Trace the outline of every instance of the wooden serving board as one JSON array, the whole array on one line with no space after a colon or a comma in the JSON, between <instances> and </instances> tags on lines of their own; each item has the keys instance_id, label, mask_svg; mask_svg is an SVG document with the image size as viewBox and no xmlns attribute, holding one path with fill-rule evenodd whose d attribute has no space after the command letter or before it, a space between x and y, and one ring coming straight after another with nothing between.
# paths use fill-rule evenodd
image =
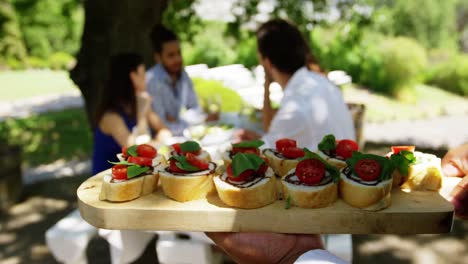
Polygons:
<instances>
[{"instance_id":1,"label":"wooden serving board","mask_svg":"<svg viewBox=\"0 0 468 264\"><path fill-rule=\"evenodd\" d=\"M155 193L128 202L114 203L99 200L103 172L85 181L77 190L79 208L82 217L93 226L106 229L135 230L199 231L212 232L263 232L331 234L343 233L350 234L416 234L445 233L451 231L453 219L453 206L436 192L414 192L408 193L398 190L392 191L392 205L388 208L378 212L370 212L351 207L340 199L329 207L317 209L306 209L295 207L285 210L285 201L280 200L268 206L257 209L239 209L228 207L215 194L205 199L182 203L174 201L164 196L160 187ZM455 180L443 182L447 190L456 184Z\"/></svg>"}]
</instances>

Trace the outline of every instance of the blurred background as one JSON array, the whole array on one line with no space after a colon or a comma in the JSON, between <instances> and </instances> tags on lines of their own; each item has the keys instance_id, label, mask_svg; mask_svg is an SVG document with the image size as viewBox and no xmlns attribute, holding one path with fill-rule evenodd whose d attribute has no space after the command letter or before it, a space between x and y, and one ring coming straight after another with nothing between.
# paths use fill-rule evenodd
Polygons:
<instances>
[{"instance_id":1,"label":"blurred background","mask_svg":"<svg viewBox=\"0 0 468 264\"><path fill-rule=\"evenodd\" d=\"M347 103L366 106L364 112L355 121L365 151L380 154L388 152L392 144L414 144L420 150L443 156L447 149L468 141L468 0L361 0L315 0L311 1L241 0L218 1L212 0L159 0L123 1L101 0L92 1L72 0L0 0L0 175L0 263L56 263L45 242L44 232L76 207L76 187L90 175L90 157L92 150L92 132L88 118L94 109L109 56L119 51L134 50L143 53L148 64L152 64L148 33L155 23L162 22L177 33L181 39L184 62L201 102L206 108L214 96L221 101L221 112L237 112L251 117L262 106L263 76L258 64L254 31L258 25L273 17L287 18L296 23L303 33L322 69L328 71L328 77L340 87ZM441 235L400 236L394 235L353 235L353 263L468 263L468 224L456 220L453 233ZM88 246L87 253L90 263L110 263L108 248L104 239L95 236ZM281 94L280 88L272 84L272 100L279 102ZM137 261L144 263L154 257L153 247Z\"/></svg>"}]
</instances>

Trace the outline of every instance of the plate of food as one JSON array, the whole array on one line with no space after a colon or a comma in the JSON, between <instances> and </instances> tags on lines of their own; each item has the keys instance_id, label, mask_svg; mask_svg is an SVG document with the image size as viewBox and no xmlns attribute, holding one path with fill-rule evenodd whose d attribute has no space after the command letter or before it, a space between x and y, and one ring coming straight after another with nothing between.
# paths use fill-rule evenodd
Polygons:
<instances>
[{"instance_id":1,"label":"plate of food","mask_svg":"<svg viewBox=\"0 0 468 264\"><path fill-rule=\"evenodd\" d=\"M356 145L348 141L336 140L331 135L322 142L322 150L329 154L336 152L340 154L328 158L337 158L346 164L341 168L318 152L313 152L306 148L299 148L293 139L282 139L276 143L276 148L260 151L262 141L242 142L231 146L223 156L224 162L214 162L202 154L203 150L198 144L188 143L173 147L169 157L159 157L157 150L144 153L151 162L138 159L141 152L132 151L143 147L134 146L122 156L126 157L112 168L88 179L77 190L78 200L81 216L93 226L106 229L187 231L311 233L338 233L361 234L382 233L405 234L444 233L451 231L453 217L453 206L439 195L439 190L456 185L455 179L444 179L440 171L440 158L422 155L411 149L394 150L386 156L381 156L359 152ZM112 198L118 190L120 199ZM142 185L132 192L133 185Z\"/></svg>"}]
</instances>

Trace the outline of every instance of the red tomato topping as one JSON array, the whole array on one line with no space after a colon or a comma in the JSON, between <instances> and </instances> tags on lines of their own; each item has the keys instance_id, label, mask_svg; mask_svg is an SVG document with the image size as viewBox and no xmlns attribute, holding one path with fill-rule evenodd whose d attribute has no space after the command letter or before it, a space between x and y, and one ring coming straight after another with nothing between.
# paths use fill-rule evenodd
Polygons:
<instances>
[{"instance_id":1,"label":"red tomato topping","mask_svg":"<svg viewBox=\"0 0 468 264\"><path fill-rule=\"evenodd\" d=\"M392 146L391 148L393 153L396 154L397 154L401 151L405 150L406 151L414 152L415 150L415 146Z\"/></svg>"},{"instance_id":2,"label":"red tomato topping","mask_svg":"<svg viewBox=\"0 0 468 264\"><path fill-rule=\"evenodd\" d=\"M256 172L253 170L247 170L241 173L239 176L235 177L233 173L231 164L230 163L226 169L229 180L237 182L241 182L244 181L254 174Z\"/></svg>"},{"instance_id":3,"label":"red tomato topping","mask_svg":"<svg viewBox=\"0 0 468 264\"><path fill-rule=\"evenodd\" d=\"M127 174L127 166L123 165L114 165L112 168L112 177L117 180L126 180L128 179Z\"/></svg>"},{"instance_id":4,"label":"red tomato topping","mask_svg":"<svg viewBox=\"0 0 468 264\"><path fill-rule=\"evenodd\" d=\"M143 157L135 157L131 156L128 158L128 162L131 163L133 163L142 166L146 166L151 167L152 165L152 160L151 158Z\"/></svg>"},{"instance_id":5,"label":"red tomato topping","mask_svg":"<svg viewBox=\"0 0 468 264\"><path fill-rule=\"evenodd\" d=\"M128 156L127 153L127 147L122 147L122 154L125 160Z\"/></svg>"},{"instance_id":6,"label":"red tomato topping","mask_svg":"<svg viewBox=\"0 0 468 264\"><path fill-rule=\"evenodd\" d=\"M372 181L376 180L379 176L381 171L381 167L380 165L377 161L370 159L361 159L363 160L359 160L355 166L354 170L362 180L367 181Z\"/></svg>"},{"instance_id":7,"label":"red tomato topping","mask_svg":"<svg viewBox=\"0 0 468 264\"><path fill-rule=\"evenodd\" d=\"M180 143L176 143L172 145L172 147L176 153L181 154L181 150Z\"/></svg>"},{"instance_id":8,"label":"red tomato topping","mask_svg":"<svg viewBox=\"0 0 468 264\"><path fill-rule=\"evenodd\" d=\"M281 152L283 156L289 159L294 159L306 156L304 150L301 149L296 147L290 147L288 148L284 148Z\"/></svg>"},{"instance_id":9,"label":"red tomato topping","mask_svg":"<svg viewBox=\"0 0 468 264\"><path fill-rule=\"evenodd\" d=\"M284 148L297 147L297 143L296 140L285 138L276 141L276 147L277 151L282 152Z\"/></svg>"},{"instance_id":10,"label":"red tomato topping","mask_svg":"<svg viewBox=\"0 0 468 264\"><path fill-rule=\"evenodd\" d=\"M259 155L260 154L260 150L257 148L251 147L253 148L245 148L233 147L233 148L231 152L233 155L239 153L247 153Z\"/></svg>"},{"instance_id":11,"label":"red tomato topping","mask_svg":"<svg viewBox=\"0 0 468 264\"><path fill-rule=\"evenodd\" d=\"M296 168L296 175L299 179L302 182L309 185L313 185L321 182L321 181L325 175L325 164L318 160L314 159L307 159L298 163L298 164Z\"/></svg>"},{"instance_id":12,"label":"red tomato topping","mask_svg":"<svg viewBox=\"0 0 468 264\"><path fill-rule=\"evenodd\" d=\"M145 157L153 159L157 154L157 150L152 146L148 144L141 144L143 145L138 145L136 151L139 157Z\"/></svg>"},{"instance_id":13,"label":"red tomato topping","mask_svg":"<svg viewBox=\"0 0 468 264\"><path fill-rule=\"evenodd\" d=\"M336 149L336 153L337 155L346 159L350 158L352 155L353 151L358 151L358 145L355 141L347 139L343 139L345 140L340 140L337 144Z\"/></svg>"},{"instance_id":14,"label":"red tomato topping","mask_svg":"<svg viewBox=\"0 0 468 264\"><path fill-rule=\"evenodd\" d=\"M209 163L203 160L199 159L198 159L196 155L192 153L186 153L185 155L187 159L188 162L192 165L202 170L206 170L209 169Z\"/></svg>"},{"instance_id":15,"label":"red tomato topping","mask_svg":"<svg viewBox=\"0 0 468 264\"><path fill-rule=\"evenodd\" d=\"M263 175L265 174L268 168L268 160L266 158L262 158L265 162L265 163L261 165L257 171L258 174Z\"/></svg>"},{"instance_id":16,"label":"red tomato topping","mask_svg":"<svg viewBox=\"0 0 468 264\"><path fill-rule=\"evenodd\" d=\"M176 160L171 160L169 166L169 168L170 172L175 173L185 173L185 171L176 166Z\"/></svg>"}]
</instances>

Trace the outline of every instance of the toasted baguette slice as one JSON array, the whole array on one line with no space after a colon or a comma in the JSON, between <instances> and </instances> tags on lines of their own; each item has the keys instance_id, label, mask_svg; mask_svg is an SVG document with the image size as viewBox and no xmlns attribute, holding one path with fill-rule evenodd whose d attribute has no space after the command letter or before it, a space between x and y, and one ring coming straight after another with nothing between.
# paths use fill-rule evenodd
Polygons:
<instances>
[{"instance_id":1,"label":"toasted baguette slice","mask_svg":"<svg viewBox=\"0 0 468 264\"><path fill-rule=\"evenodd\" d=\"M393 180L391 179L384 181L379 182L376 186L370 186L362 184L348 178L345 174L341 173L339 185L339 190L341 198L348 204L355 207L370 211L376 211L381 210L390 206L391 202L391 194L392 184Z\"/></svg>"},{"instance_id":2,"label":"toasted baguette slice","mask_svg":"<svg viewBox=\"0 0 468 264\"><path fill-rule=\"evenodd\" d=\"M416 163L409 166L408 171L408 176L406 181L404 181L401 187L403 189L418 190L437 191L441 189L442 185L441 159L434 155L420 152L414 152L416 159Z\"/></svg>"},{"instance_id":3,"label":"toasted baguette slice","mask_svg":"<svg viewBox=\"0 0 468 264\"><path fill-rule=\"evenodd\" d=\"M265 177L257 182L248 182L244 184L245 188L238 187L226 182L227 176L226 172L223 174L214 178L214 182L220 199L226 204L233 207L248 209L258 208L263 207L276 201L277 199L277 189L275 176L272 169L268 168L265 174Z\"/></svg>"},{"instance_id":4,"label":"toasted baguette slice","mask_svg":"<svg viewBox=\"0 0 468 264\"><path fill-rule=\"evenodd\" d=\"M150 174L136 177L128 180L122 181L113 181L110 173L105 175L104 176L100 194L99 199L114 202L123 202L132 200L149 194L155 191L157 187L158 181L158 174Z\"/></svg>"},{"instance_id":5,"label":"toasted baguette slice","mask_svg":"<svg viewBox=\"0 0 468 264\"><path fill-rule=\"evenodd\" d=\"M329 179L326 179L331 181L327 183L319 186L310 186L301 184L299 185L290 182L286 179L291 175L291 179L295 182L300 180L295 175L295 169L292 169L281 181L283 189L284 197L289 197L291 204L304 208L319 208L326 207L330 205L336 201L338 197L338 184Z\"/></svg>"},{"instance_id":6,"label":"toasted baguette slice","mask_svg":"<svg viewBox=\"0 0 468 264\"><path fill-rule=\"evenodd\" d=\"M281 178L287 175L288 172L296 167L300 160L296 159L288 159L279 157L276 155L276 151L272 149L265 149L263 152L264 156L268 159L269 165L277 175L279 175Z\"/></svg>"},{"instance_id":7,"label":"toasted baguette slice","mask_svg":"<svg viewBox=\"0 0 468 264\"><path fill-rule=\"evenodd\" d=\"M342 160L331 157L319 150L318 149L317 154L325 160L330 164L336 167L340 170L347 166L346 162Z\"/></svg>"},{"instance_id":8,"label":"toasted baguette slice","mask_svg":"<svg viewBox=\"0 0 468 264\"><path fill-rule=\"evenodd\" d=\"M177 201L182 202L201 199L204 198L210 194L215 192L215 188L213 182L213 178L216 174L216 164L211 162L210 163L210 169L204 171L186 174L184 175L171 173L166 170L169 166L162 166L159 172L162 188L165 195L170 198Z\"/></svg>"}]
</instances>

